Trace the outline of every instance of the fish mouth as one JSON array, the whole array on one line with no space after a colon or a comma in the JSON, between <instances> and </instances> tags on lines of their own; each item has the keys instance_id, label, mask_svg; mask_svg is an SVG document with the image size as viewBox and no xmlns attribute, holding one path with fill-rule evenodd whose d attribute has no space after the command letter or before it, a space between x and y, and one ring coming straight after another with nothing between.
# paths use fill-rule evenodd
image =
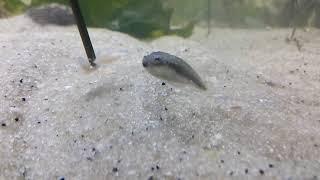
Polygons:
<instances>
[{"instance_id":1,"label":"fish mouth","mask_svg":"<svg viewBox=\"0 0 320 180\"><path fill-rule=\"evenodd\" d=\"M143 67L147 67L147 63L143 61L142 63Z\"/></svg>"},{"instance_id":2,"label":"fish mouth","mask_svg":"<svg viewBox=\"0 0 320 180\"><path fill-rule=\"evenodd\" d=\"M146 67L148 66L147 59L146 60L147 56L144 56L143 59L142 63L143 67L147 68Z\"/></svg>"}]
</instances>

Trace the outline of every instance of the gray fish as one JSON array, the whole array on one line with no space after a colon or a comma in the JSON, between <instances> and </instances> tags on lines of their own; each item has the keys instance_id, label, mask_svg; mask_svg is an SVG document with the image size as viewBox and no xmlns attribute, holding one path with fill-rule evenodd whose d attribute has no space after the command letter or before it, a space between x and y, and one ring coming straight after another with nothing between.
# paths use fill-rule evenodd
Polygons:
<instances>
[{"instance_id":1,"label":"gray fish","mask_svg":"<svg viewBox=\"0 0 320 180\"><path fill-rule=\"evenodd\" d=\"M144 68L151 74L156 77L166 80L176 82L184 83L188 83L192 82L194 84L199 88L203 90L207 89L204 83L200 77L192 67L183 60L180 58L170 54L163 52L154 52L146 56L144 56L142 63Z\"/></svg>"}]
</instances>

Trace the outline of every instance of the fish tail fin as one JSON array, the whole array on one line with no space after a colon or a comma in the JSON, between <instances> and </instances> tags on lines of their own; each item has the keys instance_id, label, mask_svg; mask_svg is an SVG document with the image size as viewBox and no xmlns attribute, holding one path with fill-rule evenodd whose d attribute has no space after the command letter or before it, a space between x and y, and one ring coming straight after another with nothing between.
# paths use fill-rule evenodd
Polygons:
<instances>
[{"instance_id":1,"label":"fish tail fin","mask_svg":"<svg viewBox=\"0 0 320 180\"><path fill-rule=\"evenodd\" d=\"M207 87L203 84L197 86L202 90L206 91L207 89Z\"/></svg>"},{"instance_id":2,"label":"fish tail fin","mask_svg":"<svg viewBox=\"0 0 320 180\"><path fill-rule=\"evenodd\" d=\"M194 81L195 85L200 89L205 91L206 89L207 91L207 88L205 84L200 80L201 81Z\"/></svg>"}]
</instances>

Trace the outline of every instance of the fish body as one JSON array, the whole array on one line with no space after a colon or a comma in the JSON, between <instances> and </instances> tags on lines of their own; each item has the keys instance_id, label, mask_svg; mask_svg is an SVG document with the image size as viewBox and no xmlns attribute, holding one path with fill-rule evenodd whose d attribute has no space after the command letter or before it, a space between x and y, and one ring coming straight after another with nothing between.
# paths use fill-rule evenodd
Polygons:
<instances>
[{"instance_id":1,"label":"fish body","mask_svg":"<svg viewBox=\"0 0 320 180\"><path fill-rule=\"evenodd\" d=\"M148 72L154 76L165 80L182 83L193 83L197 87L203 90L207 89L204 83L201 78L192 67L188 64L182 59L173 55L163 52L158 51L160 52L154 52L144 57L142 62L143 66Z\"/></svg>"}]
</instances>

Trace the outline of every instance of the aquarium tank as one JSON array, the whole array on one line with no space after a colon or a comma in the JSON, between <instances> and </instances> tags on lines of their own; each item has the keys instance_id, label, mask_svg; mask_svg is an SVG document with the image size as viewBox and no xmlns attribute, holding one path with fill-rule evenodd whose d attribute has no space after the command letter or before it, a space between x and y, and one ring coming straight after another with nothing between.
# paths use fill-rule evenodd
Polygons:
<instances>
[{"instance_id":1,"label":"aquarium tank","mask_svg":"<svg viewBox=\"0 0 320 180\"><path fill-rule=\"evenodd\" d=\"M171 180L216 179L320 179L320 0L0 0L0 179L56 179L60 180L79 179L166 179Z\"/></svg>"}]
</instances>

